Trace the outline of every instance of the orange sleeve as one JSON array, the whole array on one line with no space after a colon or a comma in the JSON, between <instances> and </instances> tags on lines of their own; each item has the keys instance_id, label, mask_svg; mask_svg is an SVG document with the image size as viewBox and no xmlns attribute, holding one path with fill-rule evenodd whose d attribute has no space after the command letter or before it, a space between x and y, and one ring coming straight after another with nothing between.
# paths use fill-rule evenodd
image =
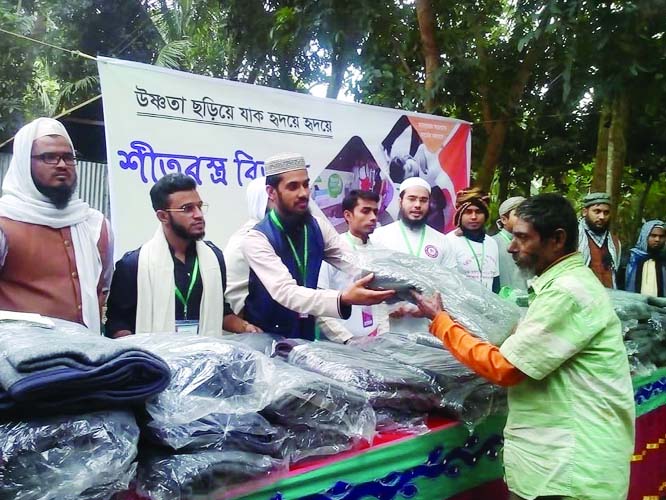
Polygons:
<instances>
[{"instance_id":1,"label":"orange sleeve","mask_svg":"<svg viewBox=\"0 0 666 500\"><path fill-rule=\"evenodd\" d=\"M496 346L478 339L452 320L446 312L441 312L435 316L430 327L430 332L440 340L455 358L481 376L498 385L505 386L516 385L527 377L506 359Z\"/></svg>"}]
</instances>

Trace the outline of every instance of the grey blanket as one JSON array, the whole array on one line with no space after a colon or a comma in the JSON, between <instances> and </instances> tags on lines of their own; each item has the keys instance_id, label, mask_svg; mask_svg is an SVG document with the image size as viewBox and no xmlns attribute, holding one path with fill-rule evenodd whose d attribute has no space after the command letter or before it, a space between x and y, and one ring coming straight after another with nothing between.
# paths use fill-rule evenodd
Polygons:
<instances>
[{"instance_id":1,"label":"grey blanket","mask_svg":"<svg viewBox=\"0 0 666 500\"><path fill-rule=\"evenodd\" d=\"M169 381L170 373L167 365L161 358L147 351L94 334L81 325L61 320L55 320L56 326L53 330L22 323L5 322L0 325L0 413L47 411L67 411L95 407L115 407L142 401L164 389Z\"/></svg>"}]
</instances>

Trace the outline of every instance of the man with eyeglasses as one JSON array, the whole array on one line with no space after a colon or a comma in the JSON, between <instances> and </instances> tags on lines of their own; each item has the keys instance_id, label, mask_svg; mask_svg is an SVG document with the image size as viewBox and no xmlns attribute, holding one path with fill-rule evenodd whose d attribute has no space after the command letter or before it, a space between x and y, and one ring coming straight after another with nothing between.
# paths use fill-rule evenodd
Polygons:
<instances>
[{"instance_id":1,"label":"man with eyeglasses","mask_svg":"<svg viewBox=\"0 0 666 500\"><path fill-rule=\"evenodd\" d=\"M182 174L169 174L159 180L150 190L151 199L159 224L153 238L138 249L127 253L117 262L108 302L105 335L114 338L140 333L161 332L183 332L211 336L221 335L225 331L237 333L260 332L258 328L235 315L224 297L226 286L226 269L223 254L213 243L203 240L205 233L205 212L209 206L200 199L194 179Z\"/></svg>"},{"instance_id":2,"label":"man with eyeglasses","mask_svg":"<svg viewBox=\"0 0 666 500\"><path fill-rule=\"evenodd\" d=\"M102 213L91 208L78 197L76 161L71 140L62 123L50 118L39 118L20 129L14 139L13 156L2 186L3 195L0 199L0 309L21 312L30 312L80 323L99 334L101 325L101 311L109 286L113 265L112 239L109 225Z\"/></svg>"}]
</instances>

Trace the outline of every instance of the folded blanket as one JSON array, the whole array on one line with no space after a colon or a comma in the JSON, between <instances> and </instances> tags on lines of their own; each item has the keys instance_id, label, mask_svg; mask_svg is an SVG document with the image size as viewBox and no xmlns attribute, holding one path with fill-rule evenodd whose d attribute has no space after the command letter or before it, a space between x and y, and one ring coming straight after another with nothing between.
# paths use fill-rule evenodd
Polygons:
<instances>
[{"instance_id":1,"label":"folded blanket","mask_svg":"<svg viewBox=\"0 0 666 500\"><path fill-rule=\"evenodd\" d=\"M142 401L164 389L169 381L170 372L165 362L157 356L147 351L94 334L81 325L61 320L54 319L55 329L50 329L22 323L6 322L0 323L0 380L0 413L29 411L32 415L37 411L69 411L83 408L100 407L114 407Z\"/></svg>"},{"instance_id":2,"label":"folded blanket","mask_svg":"<svg viewBox=\"0 0 666 500\"><path fill-rule=\"evenodd\" d=\"M286 463L267 456L237 451L200 451L195 453L167 455L157 453L144 457L140 461L137 483L137 492L153 500L175 500L188 499L198 496L208 498L217 498L229 487L242 484L253 478L263 476L286 469Z\"/></svg>"},{"instance_id":3,"label":"folded blanket","mask_svg":"<svg viewBox=\"0 0 666 500\"><path fill-rule=\"evenodd\" d=\"M440 292L444 309L459 323L476 336L499 346L512 333L521 317L522 312L519 307L502 299L479 282L470 279L455 270L447 269L440 266L434 266L426 260L407 254L382 250L372 250L354 253L354 265L366 272L373 272L375 285L384 288L396 288L403 299L410 300L409 290L413 288L427 295Z\"/></svg>"},{"instance_id":4,"label":"folded blanket","mask_svg":"<svg viewBox=\"0 0 666 500\"><path fill-rule=\"evenodd\" d=\"M363 395L353 389L321 376L298 369L277 359L272 359L233 340L177 335L140 335L131 341L150 348L165 358L172 371L172 380L164 392L145 403L149 417L145 427L145 435L154 441L178 450L202 450L241 451L276 457L290 457L293 461L308 456L332 453L349 448L361 440L371 441L375 427L374 412Z\"/></svg>"},{"instance_id":5,"label":"folded blanket","mask_svg":"<svg viewBox=\"0 0 666 500\"><path fill-rule=\"evenodd\" d=\"M439 408L443 391L434 376L417 367L401 363L388 356L362 350L358 348L329 342L311 342L289 339L277 343L276 352L290 364L322 375L362 391L375 409L386 407L402 410L407 408L417 412L430 411Z\"/></svg>"},{"instance_id":6,"label":"folded blanket","mask_svg":"<svg viewBox=\"0 0 666 500\"><path fill-rule=\"evenodd\" d=\"M0 423L0 500L50 500L54 499L73 500L108 499L114 492L126 489L135 472L139 430L132 413L121 411L105 411L73 416L64 416Z\"/></svg>"}]
</instances>

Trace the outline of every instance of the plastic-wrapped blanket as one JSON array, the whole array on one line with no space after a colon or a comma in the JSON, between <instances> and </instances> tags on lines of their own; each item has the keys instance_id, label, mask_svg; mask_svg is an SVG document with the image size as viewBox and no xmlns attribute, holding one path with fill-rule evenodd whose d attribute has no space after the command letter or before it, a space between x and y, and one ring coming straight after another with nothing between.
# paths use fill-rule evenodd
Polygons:
<instances>
[{"instance_id":1,"label":"plastic-wrapped blanket","mask_svg":"<svg viewBox=\"0 0 666 500\"><path fill-rule=\"evenodd\" d=\"M131 413L120 411L106 411L74 416L43 418L26 421L13 421L0 424L0 499L7 500L97 500L108 499L116 492L126 489L135 472L139 429Z\"/></svg>"},{"instance_id":2,"label":"plastic-wrapped blanket","mask_svg":"<svg viewBox=\"0 0 666 500\"><path fill-rule=\"evenodd\" d=\"M338 452L347 449L359 440L371 441L376 420L371 407L362 395L333 381L302 371L231 340L182 335L136 335L126 341L150 348L164 358L172 370L172 380L166 390L146 403L149 419L146 426L147 434L152 440L176 450L198 450L207 449L240 451L295 460L311 456Z\"/></svg>"},{"instance_id":3,"label":"plastic-wrapped blanket","mask_svg":"<svg viewBox=\"0 0 666 500\"><path fill-rule=\"evenodd\" d=\"M666 303L663 298L650 297L635 293L613 290L608 291L616 313L622 322L625 341L629 357L632 374L637 375L649 374L657 368L666 366Z\"/></svg>"},{"instance_id":4,"label":"plastic-wrapped blanket","mask_svg":"<svg viewBox=\"0 0 666 500\"><path fill-rule=\"evenodd\" d=\"M116 407L143 401L148 397L160 392L169 382L169 369L163 360L148 351L131 347L93 333L81 325L53 318L56 327L51 329L20 322L0 322L0 412L10 413L27 412L32 415L37 411L45 412L66 411L104 407Z\"/></svg>"},{"instance_id":5,"label":"plastic-wrapped blanket","mask_svg":"<svg viewBox=\"0 0 666 500\"><path fill-rule=\"evenodd\" d=\"M400 363L417 367L435 378L442 392L441 407L452 417L471 425L500 409L505 407L505 390L486 381L472 372L458 361L446 350L427 346L416 343L408 337L397 334L387 334L377 337L369 338L365 341L354 346L362 350L390 358Z\"/></svg>"},{"instance_id":6,"label":"plastic-wrapped blanket","mask_svg":"<svg viewBox=\"0 0 666 500\"><path fill-rule=\"evenodd\" d=\"M380 289L387 289L397 287L402 291L405 299L409 297L408 289L412 288L428 295L438 291L441 295L444 309L459 323L476 336L499 346L514 330L521 316L521 311L519 307L500 298L480 283L470 279L456 271L436 266L426 260L402 253L390 252L383 250L373 250L354 254L354 265L366 272L372 272L375 276L370 286Z\"/></svg>"},{"instance_id":7,"label":"plastic-wrapped blanket","mask_svg":"<svg viewBox=\"0 0 666 500\"><path fill-rule=\"evenodd\" d=\"M236 451L201 451L188 454L177 454L173 455L155 454L141 459L138 473L137 492L154 500L183 500L199 496L210 498L218 498L229 488L260 476L266 476L282 469L286 469L286 463L271 457Z\"/></svg>"},{"instance_id":8,"label":"plastic-wrapped blanket","mask_svg":"<svg viewBox=\"0 0 666 500\"><path fill-rule=\"evenodd\" d=\"M390 408L423 413L441 408L442 390L434 376L417 367L401 363L387 356L345 345L328 342L312 342L289 339L277 343L276 353L293 365L325 376L363 391L375 409L382 408Z\"/></svg>"}]
</instances>

